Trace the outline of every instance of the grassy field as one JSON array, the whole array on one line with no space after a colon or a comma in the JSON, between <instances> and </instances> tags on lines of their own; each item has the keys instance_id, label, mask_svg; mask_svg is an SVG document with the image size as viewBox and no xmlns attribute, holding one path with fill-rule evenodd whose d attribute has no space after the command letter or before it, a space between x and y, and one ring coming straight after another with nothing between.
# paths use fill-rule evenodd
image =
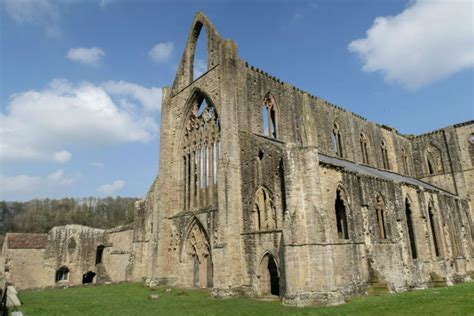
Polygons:
<instances>
[{"instance_id":1,"label":"grassy field","mask_svg":"<svg viewBox=\"0 0 474 316\"><path fill-rule=\"evenodd\" d=\"M401 294L354 298L347 304L331 307L323 307L301 308L282 306L279 301L262 301L246 298L224 299L215 299L209 296L208 291L173 289L171 293L166 293L164 288L152 290L146 288L141 284L125 284L90 287L21 292L19 297L23 304L19 310L23 311L25 316L34 315L112 315L116 316L121 315L474 315L474 282L472 282L445 288L439 288L415 291ZM157 300L150 300L149 295L156 292L161 297Z\"/></svg>"}]
</instances>

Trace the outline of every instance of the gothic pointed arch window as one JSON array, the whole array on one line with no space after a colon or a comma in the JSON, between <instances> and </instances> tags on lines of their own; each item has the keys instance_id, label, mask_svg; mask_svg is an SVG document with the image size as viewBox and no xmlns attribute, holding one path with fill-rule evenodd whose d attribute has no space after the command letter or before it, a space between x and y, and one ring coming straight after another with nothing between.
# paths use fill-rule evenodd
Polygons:
<instances>
[{"instance_id":1,"label":"gothic pointed arch window","mask_svg":"<svg viewBox=\"0 0 474 316\"><path fill-rule=\"evenodd\" d=\"M417 258L417 251L415 235L414 231L413 214L411 203L407 197L405 200L405 210L406 220L407 226L408 240L410 247L412 258L415 259Z\"/></svg>"},{"instance_id":2,"label":"gothic pointed arch window","mask_svg":"<svg viewBox=\"0 0 474 316\"><path fill-rule=\"evenodd\" d=\"M347 197L345 192L340 186L336 191L335 207L336 223L337 231L339 239L349 239L348 225L347 214L348 210L347 203Z\"/></svg>"},{"instance_id":3,"label":"gothic pointed arch window","mask_svg":"<svg viewBox=\"0 0 474 316\"><path fill-rule=\"evenodd\" d=\"M383 139L381 142L381 147L380 145L381 150L382 162L382 166L383 168L388 170L390 169L390 165L389 161L387 144L385 140Z\"/></svg>"},{"instance_id":4,"label":"gothic pointed arch window","mask_svg":"<svg viewBox=\"0 0 474 316\"><path fill-rule=\"evenodd\" d=\"M343 157L343 148L342 144L341 137L340 129L338 123L335 122L333 126L332 137L332 147L335 154L339 157Z\"/></svg>"},{"instance_id":5,"label":"gothic pointed arch window","mask_svg":"<svg viewBox=\"0 0 474 316\"><path fill-rule=\"evenodd\" d=\"M200 92L196 92L194 96L191 100L191 107L185 123L182 149L183 171L183 203L184 209L198 208L217 204L218 161L220 154L220 123L216 108L212 102L207 96Z\"/></svg>"},{"instance_id":6,"label":"gothic pointed arch window","mask_svg":"<svg viewBox=\"0 0 474 316\"><path fill-rule=\"evenodd\" d=\"M432 175L443 173L443 166L442 161L441 152L437 147L432 144L431 144L426 148L425 153L426 168L427 174Z\"/></svg>"},{"instance_id":7,"label":"gothic pointed arch window","mask_svg":"<svg viewBox=\"0 0 474 316\"><path fill-rule=\"evenodd\" d=\"M195 26L193 30L194 42L194 46L192 75L192 79L195 80L205 73L208 68L208 62L207 45L208 41L207 36L207 31L205 27L202 23L198 22Z\"/></svg>"},{"instance_id":8,"label":"gothic pointed arch window","mask_svg":"<svg viewBox=\"0 0 474 316\"><path fill-rule=\"evenodd\" d=\"M369 155L368 144L368 140L364 133L361 133L360 136L360 144L361 150L362 162L365 164L369 164Z\"/></svg>"},{"instance_id":9,"label":"gothic pointed arch window","mask_svg":"<svg viewBox=\"0 0 474 316\"><path fill-rule=\"evenodd\" d=\"M262 107L262 111L263 135L276 139L278 135L277 132L277 112L276 103L274 97L269 93L264 97Z\"/></svg>"},{"instance_id":10,"label":"gothic pointed arch window","mask_svg":"<svg viewBox=\"0 0 474 316\"><path fill-rule=\"evenodd\" d=\"M403 147L401 150L402 159L403 169L403 170L406 175L410 175L410 171L409 167L408 156L407 150Z\"/></svg>"},{"instance_id":11,"label":"gothic pointed arch window","mask_svg":"<svg viewBox=\"0 0 474 316\"><path fill-rule=\"evenodd\" d=\"M438 257L440 256L440 250L439 239L438 230L439 232L438 222L437 218L435 214L434 204L433 201L430 201L428 208L429 224L433 242L435 252L435 256Z\"/></svg>"},{"instance_id":12,"label":"gothic pointed arch window","mask_svg":"<svg viewBox=\"0 0 474 316\"><path fill-rule=\"evenodd\" d=\"M273 197L270 191L264 187L260 187L255 194L255 199L254 208L256 227L257 230L277 229L277 222L276 211L274 206Z\"/></svg>"},{"instance_id":13,"label":"gothic pointed arch window","mask_svg":"<svg viewBox=\"0 0 474 316\"><path fill-rule=\"evenodd\" d=\"M382 196L378 195L376 198L376 202L375 207L376 212L377 226L380 240L381 239L387 239L387 226L386 219L385 202Z\"/></svg>"},{"instance_id":14,"label":"gothic pointed arch window","mask_svg":"<svg viewBox=\"0 0 474 316\"><path fill-rule=\"evenodd\" d=\"M448 230L452 253L453 257L457 257L461 255L460 245L459 244L457 236L457 229L454 215L453 210L455 209L450 201L449 203L448 201L447 220L447 228Z\"/></svg>"}]
</instances>

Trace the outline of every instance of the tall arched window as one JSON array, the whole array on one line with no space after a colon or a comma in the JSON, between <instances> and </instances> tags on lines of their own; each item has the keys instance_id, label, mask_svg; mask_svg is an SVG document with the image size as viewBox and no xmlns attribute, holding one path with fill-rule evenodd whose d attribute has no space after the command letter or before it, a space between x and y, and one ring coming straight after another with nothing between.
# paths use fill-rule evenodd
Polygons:
<instances>
[{"instance_id":1,"label":"tall arched window","mask_svg":"<svg viewBox=\"0 0 474 316\"><path fill-rule=\"evenodd\" d=\"M273 229L277 228L277 222L276 211L274 207L272 195L270 191L265 188L261 187L255 192L255 202L254 207L256 226L257 230L266 229Z\"/></svg>"},{"instance_id":2,"label":"tall arched window","mask_svg":"<svg viewBox=\"0 0 474 316\"><path fill-rule=\"evenodd\" d=\"M403 148L401 149L402 155L402 161L404 172L406 175L410 175L409 165L408 160L408 156L407 152L405 148Z\"/></svg>"},{"instance_id":3,"label":"tall arched window","mask_svg":"<svg viewBox=\"0 0 474 316\"><path fill-rule=\"evenodd\" d=\"M262 111L263 131L264 135L277 139L277 133L276 110L276 103L274 98L269 92L264 98L262 106Z\"/></svg>"},{"instance_id":4,"label":"tall arched window","mask_svg":"<svg viewBox=\"0 0 474 316\"><path fill-rule=\"evenodd\" d=\"M385 140L382 140L381 145L382 164L382 167L385 169L389 170L390 168L387 145Z\"/></svg>"},{"instance_id":5,"label":"tall arched window","mask_svg":"<svg viewBox=\"0 0 474 316\"><path fill-rule=\"evenodd\" d=\"M105 246L101 245L99 245L96 249L96 264L98 264L102 263L103 252L105 248Z\"/></svg>"},{"instance_id":6,"label":"tall arched window","mask_svg":"<svg viewBox=\"0 0 474 316\"><path fill-rule=\"evenodd\" d=\"M211 101L201 93L196 93L191 102L191 109L186 122L185 127L183 143L183 173L184 209L202 207L217 204L217 164L220 152L220 125L218 115L215 107Z\"/></svg>"},{"instance_id":7,"label":"tall arched window","mask_svg":"<svg viewBox=\"0 0 474 316\"><path fill-rule=\"evenodd\" d=\"M207 71L208 66L207 42L208 44L207 36L207 32L205 28L201 23L197 23L193 31L196 38L196 41L194 51L193 70L192 68L193 74L193 80L197 79Z\"/></svg>"},{"instance_id":8,"label":"tall arched window","mask_svg":"<svg viewBox=\"0 0 474 316\"><path fill-rule=\"evenodd\" d=\"M412 211L411 204L408 198L406 198L405 201L405 212L407 224L407 229L409 240L410 247L413 260L417 258L417 252L415 236L414 232L413 217Z\"/></svg>"},{"instance_id":9,"label":"tall arched window","mask_svg":"<svg viewBox=\"0 0 474 316\"><path fill-rule=\"evenodd\" d=\"M348 227L347 214L346 200L345 192L339 187L336 191L335 208L336 218L336 222L338 237L342 239L349 239Z\"/></svg>"},{"instance_id":10,"label":"tall arched window","mask_svg":"<svg viewBox=\"0 0 474 316\"><path fill-rule=\"evenodd\" d=\"M453 215L453 208L449 203L448 205L448 227L449 235L451 243L452 253L453 257L457 257L460 256L461 252L459 246L459 245L456 234L456 227Z\"/></svg>"},{"instance_id":11,"label":"tall arched window","mask_svg":"<svg viewBox=\"0 0 474 316\"><path fill-rule=\"evenodd\" d=\"M427 147L427 148L425 152L426 166L427 174L432 175L440 173L443 173L443 166L442 162L441 151L435 146L431 144Z\"/></svg>"},{"instance_id":12,"label":"tall arched window","mask_svg":"<svg viewBox=\"0 0 474 316\"><path fill-rule=\"evenodd\" d=\"M436 257L440 257L440 250L438 241L438 237L437 230L438 232L437 220L434 213L434 207L432 202L431 201L428 207L429 222L431 233L433 240L434 248Z\"/></svg>"},{"instance_id":13,"label":"tall arched window","mask_svg":"<svg viewBox=\"0 0 474 316\"><path fill-rule=\"evenodd\" d=\"M376 215L379 234L379 236L382 240L387 238L387 234L385 212L385 205L383 197L379 195L379 196L376 197L376 208L375 206L376 211Z\"/></svg>"},{"instance_id":14,"label":"tall arched window","mask_svg":"<svg viewBox=\"0 0 474 316\"><path fill-rule=\"evenodd\" d=\"M360 135L360 145L361 149L362 161L364 164L369 164L369 160L368 145L368 140L366 136L362 133Z\"/></svg>"},{"instance_id":15,"label":"tall arched window","mask_svg":"<svg viewBox=\"0 0 474 316\"><path fill-rule=\"evenodd\" d=\"M332 144L333 150L338 157L343 157L343 149L341 140L341 136L339 126L337 123L334 123L332 134Z\"/></svg>"}]
</instances>

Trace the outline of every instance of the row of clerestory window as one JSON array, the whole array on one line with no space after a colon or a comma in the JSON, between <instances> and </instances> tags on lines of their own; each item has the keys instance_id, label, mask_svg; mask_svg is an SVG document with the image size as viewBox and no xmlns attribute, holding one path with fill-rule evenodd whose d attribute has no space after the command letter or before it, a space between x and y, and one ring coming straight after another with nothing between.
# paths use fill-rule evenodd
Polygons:
<instances>
[{"instance_id":1,"label":"row of clerestory window","mask_svg":"<svg viewBox=\"0 0 474 316\"><path fill-rule=\"evenodd\" d=\"M337 234L340 239L349 239L348 210L347 198L345 192L341 187L336 190L335 207L335 211ZM428 206L428 216L427 223L429 232L433 246L434 253L436 257L442 256L440 242L443 235L435 209L432 200ZM386 209L384 200L382 196L378 195L375 200L375 206L376 230L380 239L388 239L390 234L390 227L386 215ZM405 210L406 226L408 247L413 259L418 259L418 254L412 205L408 197L405 200ZM461 247L456 236L456 225L451 211L452 207L449 207L447 222L444 224L449 233L448 237L451 247L453 256L457 257L461 255Z\"/></svg>"},{"instance_id":2,"label":"row of clerestory window","mask_svg":"<svg viewBox=\"0 0 474 316\"><path fill-rule=\"evenodd\" d=\"M334 124L331 136L331 142L332 150L337 157L343 158L347 157L344 151L341 132L338 124L334 122ZM369 140L364 133L361 133L359 142L360 144L360 149L361 153L362 163L368 165L372 163L370 156L370 149ZM384 169L391 170L392 168L389 157L387 142L383 138L382 140L379 147L381 158L381 167ZM410 174L408 155L406 150L402 147L401 154L402 156L403 172L408 175Z\"/></svg>"}]
</instances>

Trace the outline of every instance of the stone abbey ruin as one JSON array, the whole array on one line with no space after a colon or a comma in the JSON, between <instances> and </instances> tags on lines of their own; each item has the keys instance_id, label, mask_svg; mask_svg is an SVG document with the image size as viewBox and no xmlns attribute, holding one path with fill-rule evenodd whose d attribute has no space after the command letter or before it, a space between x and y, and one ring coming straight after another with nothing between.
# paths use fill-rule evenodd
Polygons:
<instances>
[{"instance_id":1,"label":"stone abbey ruin","mask_svg":"<svg viewBox=\"0 0 474 316\"><path fill-rule=\"evenodd\" d=\"M163 89L159 172L146 197L137 203L133 225L104 230L75 225L54 228L47 234L8 234L3 249L3 270L6 278L20 289L70 284L147 280L147 283L180 287L210 288L216 298L238 295L258 296L279 295L285 304L303 306L315 304L338 304L351 296L382 291L400 292L415 288L447 285L471 279L474 275L474 230L470 202L474 197L474 120L416 136L401 134L391 127L374 123L268 75L239 58L236 44L231 40L222 38L203 13L198 13L193 22L173 86ZM193 66L197 39L201 32L207 32L208 71L193 80Z\"/></svg>"}]
</instances>

